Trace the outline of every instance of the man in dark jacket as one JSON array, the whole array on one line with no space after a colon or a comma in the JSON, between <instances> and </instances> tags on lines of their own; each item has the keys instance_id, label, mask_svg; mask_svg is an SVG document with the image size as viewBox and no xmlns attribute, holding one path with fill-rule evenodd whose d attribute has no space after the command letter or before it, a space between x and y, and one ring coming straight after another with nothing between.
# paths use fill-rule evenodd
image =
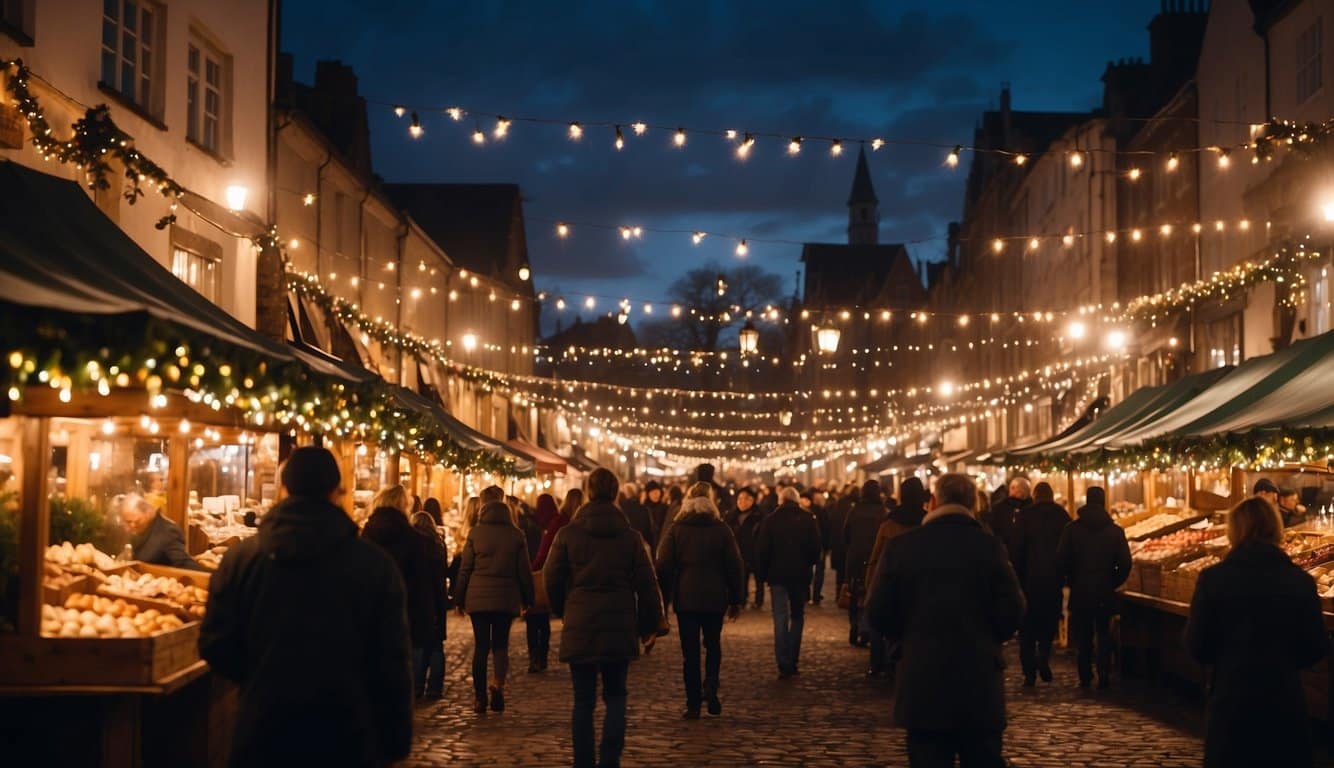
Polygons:
<instances>
[{"instance_id":1,"label":"man in dark jacket","mask_svg":"<svg viewBox=\"0 0 1334 768\"><path fill-rule=\"evenodd\" d=\"M1057 562L1057 550L1062 533L1071 519L1065 509L1054 502L1054 491L1048 483L1040 482L1033 488L1034 504L1020 510L1016 525L1016 546L1012 558L1025 594L1028 609L1019 632L1020 656L1023 669L1025 687L1033 687L1039 674L1045 682L1051 682L1052 674L1049 664L1052 641L1061 618L1064 580Z\"/></svg>"},{"instance_id":2,"label":"man in dark jacket","mask_svg":"<svg viewBox=\"0 0 1334 768\"><path fill-rule=\"evenodd\" d=\"M305 764L380 765L406 758L412 743L412 696L408 629L403 582L392 559L374 544L358 539L356 526L332 500L342 493L340 473L334 456L324 448L305 447L294 450L282 469L281 480L289 495L264 516L257 535L229 549L212 581L206 614L200 633L199 652L216 673L242 686L229 764L238 767Z\"/></svg>"},{"instance_id":3,"label":"man in dark jacket","mask_svg":"<svg viewBox=\"0 0 1334 768\"><path fill-rule=\"evenodd\" d=\"M654 643L663 615L663 603L652 561L642 536L632 530L623 512L615 506L619 481L610 471L600 468L590 473L587 483L589 501L568 524L557 533L543 571L551 612L563 620L559 658L570 665L574 691L572 722L574 763L577 768L619 765L626 733L627 677L629 663L639 657L640 646ZM599 762L595 759L594 722L598 676L602 679L605 712Z\"/></svg>"},{"instance_id":4,"label":"man in dark jacket","mask_svg":"<svg viewBox=\"0 0 1334 768\"><path fill-rule=\"evenodd\" d=\"M845 546L845 577L852 591L852 601L849 608L849 644L861 647L869 646L869 640L861 626L861 604L864 599L866 589L865 578L866 570L878 531L887 513L880 485L877 480L869 480L862 486L860 499L849 511L842 533Z\"/></svg>"},{"instance_id":5,"label":"man in dark jacket","mask_svg":"<svg viewBox=\"0 0 1334 768\"><path fill-rule=\"evenodd\" d=\"M828 512L824 504L824 493L817 489L807 489L801 493L801 506L814 517L819 528L821 539L821 556L815 567L812 588L811 603L817 607L823 602L823 589L826 569L824 555L828 548L828 540L830 536Z\"/></svg>"},{"instance_id":6,"label":"man in dark jacket","mask_svg":"<svg viewBox=\"0 0 1334 768\"><path fill-rule=\"evenodd\" d=\"M1071 637L1076 646L1080 687L1089 687L1093 674L1092 665L1095 635L1097 642L1097 669L1099 690L1110 686L1110 666L1112 651L1110 620L1116 609L1115 591L1129 576L1131 558L1124 530L1111 519L1105 508L1105 490L1094 485L1087 490L1085 505L1078 510L1077 519L1067 524L1060 537L1057 553L1059 567L1071 590L1069 604Z\"/></svg>"},{"instance_id":7,"label":"man in dark jacket","mask_svg":"<svg viewBox=\"0 0 1334 768\"><path fill-rule=\"evenodd\" d=\"M664 499L664 492L661 484L656 480L650 480L645 485L645 501L644 505L649 515L651 525L655 533L655 539L651 544L651 548L654 552L671 523L669 506Z\"/></svg>"},{"instance_id":8,"label":"man in dark jacket","mask_svg":"<svg viewBox=\"0 0 1334 768\"><path fill-rule=\"evenodd\" d=\"M736 494L736 507L725 515L725 521L732 530L742 556L744 568L743 581L743 605L753 575L755 582L755 591L754 606L762 609L764 602L764 581L757 571L755 555L755 533L764 516L757 505L755 492L748 487L742 487Z\"/></svg>"},{"instance_id":9,"label":"man in dark jacket","mask_svg":"<svg viewBox=\"0 0 1334 768\"><path fill-rule=\"evenodd\" d=\"M804 609L809 596L813 570L822 550L818 526L814 518L799 506L799 495L795 488L785 487L779 492L779 507L763 520L756 534L755 550L757 572L760 578L770 585L775 636L775 656L781 680L798 674L800 650L804 624Z\"/></svg>"},{"instance_id":10,"label":"man in dark jacket","mask_svg":"<svg viewBox=\"0 0 1334 768\"><path fill-rule=\"evenodd\" d=\"M733 509L734 503L733 496L726 488L715 481L715 468L710 463L702 463L695 468L696 481L708 483L714 487L714 502L723 516Z\"/></svg>"},{"instance_id":11,"label":"man in dark jacket","mask_svg":"<svg viewBox=\"0 0 1334 768\"><path fill-rule=\"evenodd\" d=\"M1014 554L1017 544L1017 521L1021 510L1032 504L1031 484L1025 477L1014 477L1009 484L1007 497L992 505L981 521L995 535L1000 538L1009 553L1012 565L1015 563Z\"/></svg>"},{"instance_id":12,"label":"man in dark jacket","mask_svg":"<svg viewBox=\"0 0 1334 768\"><path fill-rule=\"evenodd\" d=\"M129 541L134 559L147 563L196 570L206 570L188 555L182 530L175 524L164 517L142 496L133 495L124 497L119 510L122 525L130 535Z\"/></svg>"},{"instance_id":13,"label":"man in dark jacket","mask_svg":"<svg viewBox=\"0 0 1334 768\"><path fill-rule=\"evenodd\" d=\"M854 484L848 484L836 502L830 506L828 518L829 528L829 541L828 546L831 563L836 575L835 596L840 593L846 580L846 543L844 532L848 515L858 499L858 490Z\"/></svg>"},{"instance_id":14,"label":"man in dark jacket","mask_svg":"<svg viewBox=\"0 0 1334 768\"><path fill-rule=\"evenodd\" d=\"M1024 611L1024 599L1002 543L982 529L972 513L977 501L975 484L966 475L946 474L937 481L934 507L919 526L889 539L879 563L867 608L869 623L889 640L902 645L902 661L897 679L895 716L899 725L906 728L909 756L913 766L953 766L956 754L964 766L1002 766L1002 733L1006 725L1002 645L1016 630Z\"/></svg>"},{"instance_id":15,"label":"man in dark jacket","mask_svg":"<svg viewBox=\"0 0 1334 768\"><path fill-rule=\"evenodd\" d=\"M639 499L639 488L633 483L626 483L621 489L620 494L619 507L629 522L632 529L639 532L645 543L651 550L657 538L657 532L654 528L649 512Z\"/></svg>"}]
</instances>

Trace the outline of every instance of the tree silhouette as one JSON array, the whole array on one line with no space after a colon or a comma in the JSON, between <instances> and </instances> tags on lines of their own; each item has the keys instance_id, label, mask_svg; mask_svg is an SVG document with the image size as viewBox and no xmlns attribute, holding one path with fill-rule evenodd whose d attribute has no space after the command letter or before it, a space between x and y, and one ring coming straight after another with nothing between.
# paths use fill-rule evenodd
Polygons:
<instances>
[{"instance_id":1,"label":"tree silhouette","mask_svg":"<svg viewBox=\"0 0 1334 768\"><path fill-rule=\"evenodd\" d=\"M724 339L732 338L731 330L740 328L751 312L757 325L761 322L760 317L767 307L778 304L781 298L782 278L755 265L746 264L726 269L714 262L703 267L691 270L673 282L668 290L668 299L682 308L682 317L658 320L640 324L640 335L651 346L666 346L693 351L718 352Z\"/></svg>"}]
</instances>

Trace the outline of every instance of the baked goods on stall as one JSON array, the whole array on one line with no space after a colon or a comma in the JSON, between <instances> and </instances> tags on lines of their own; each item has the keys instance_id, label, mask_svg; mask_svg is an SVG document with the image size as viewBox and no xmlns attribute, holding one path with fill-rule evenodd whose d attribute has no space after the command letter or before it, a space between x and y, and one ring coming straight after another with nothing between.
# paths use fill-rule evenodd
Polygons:
<instances>
[{"instance_id":1,"label":"baked goods on stall","mask_svg":"<svg viewBox=\"0 0 1334 768\"><path fill-rule=\"evenodd\" d=\"M164 633L184 626L184 621L172 614L151 609L141 610L136 606L125 601L100 596L83 594L69 596L62 607L43 604L41 634L48 637L77 638L139 638Z\"/></svg>"}]
</instances>

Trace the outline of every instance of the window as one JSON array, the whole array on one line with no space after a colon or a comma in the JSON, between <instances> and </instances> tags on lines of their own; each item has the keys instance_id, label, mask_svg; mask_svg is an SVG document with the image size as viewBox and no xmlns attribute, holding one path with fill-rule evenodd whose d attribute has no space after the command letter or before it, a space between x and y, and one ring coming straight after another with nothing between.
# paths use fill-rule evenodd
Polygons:
<instances>
[{"instance_id":1,"label":"window","mask_svg":"<svg viewBox=\"0 0 1334 768\"><path fill-rule=\"evenodd\" d=\"M29 46L33 45L35 0L0 0L0 31L15 39L20 45Z\"/></svg>"},{"instance_id":2,"label":"window","mask_svg":"<svg viewBox=\"0 0 1334 768\"><path fill-rule=\"evenodd\" d=\"M1323 80L1322 31L1322 18L1318 17L1312 25L1299 35L1296 46L1297 78L1297 104L1304 103L1322 88Z\"/></svg>"},{"instance_id":3,"label":"window","mask_svg":"<svg viewBox=\"0 0 1334 768\"><path fill-rule=\"evenodd\" d=\"M172 270L173 274L213 303L219 304L221 296L221 272L219 260L179 247L173 247Z\"/></svg>"},{"instance_id":4,"label":"window","mask_svg":"<svg viewBox=\"0 0 1334 768\"><path fill-rule=\"evenodd\" d=\"M188 73L187 80L187 138L215 155L224 156L229 152L228 88L230 59L196 37L192 37L187 54Z\"/></svg>"},{"instance_id":5,"label":"window","mask_svg":"<svg viewBox=\"0 0 1334 768\"><path fill-rule=\"evenodd\" d=\"M101 54L101 79L103 85L114 90L131 102L154 116L159 112L160 100L157 96L159 43L163 29L163 19L159 7L144 0L104 0Z\"/></svg>"}]
</instances>

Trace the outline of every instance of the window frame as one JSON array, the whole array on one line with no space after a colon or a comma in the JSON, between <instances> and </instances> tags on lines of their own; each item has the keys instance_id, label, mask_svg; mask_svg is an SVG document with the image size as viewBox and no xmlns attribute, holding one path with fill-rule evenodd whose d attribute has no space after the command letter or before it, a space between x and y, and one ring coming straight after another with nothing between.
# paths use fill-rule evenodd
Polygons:
<instances>
[{"instance_id":1,"label":"window frame","mask_svg":"<svg viewBox=\"0 0 1334 768\"><path fill-rule=\"evenodd\" d=\"M167 268L183 283L217 306L222 307L227 299L226 266L222 245L211 239L174 224L170 231L170 261ZM177 263L178 253L213 265L214 295L206 293L190 281L188 273L184 276L179 272Z\"/></svg>"},{"instance_id":2,"label":"window frame","mask_svg":"<svg viewBox=\"0 0 1334 768\"><path fill-rule=\"evenodd\" d=\"M222 279L222 260L184 246L176 242L172 246L172 259L171 272L183 283L214 304L221 305ZM205 292L197 282L191 280L197 263L201 270L198 274L202 275L204 266L211 267L211 292Z\"/></svg>"},{"instance_id":3,"label":"window frame","mask_svg":"<svg viewBox=\"0 0 1334 768\"><path fill-rule=\"evenodd\" d=\"M152 0L103 0L101 15L101 38L99 46L99 88L116 96L125 104L160 125L164 109L166 6ZM136 15L133 28L127 31L126 12L131 7ZM128 43L135 47L134 61L127 61L124 53ZM114 47L108 41L109 25L115 25ZM107 15L108 7L114 4L117 14L114 18ZM132 90L126 90L127 70ZM146 18L151 29L145 30Z\"/></svg>"},{"instance_id":4,"label":"window frame","mask_svg":"<svg viewBox=\"0 0 1334 768\"><path fill-rule=\"evenodd\" d=\"M192 28L187 43L186 68L186 105L187 115L186 138L191 144L222 162L228 162L232 157L232 57L200 30ZM209 110L209 94L214 96L214 108ZM210 82L210 68L216 72L215 82ZM213 135L210 140L210 116Z\"/></svg>"},{"instance_id":5,"label":"window frame","mask_svg":"<svg viewBox=\"0 0 1334 768\"><path fill-rule=\"evenodd\" d=\"M1298 35L1293 49L1296 60L1296 87L1295 96L1297 105L1305 104L1323 89L1323 16L1317 16L1315 20Z\"/></svg>"},{"instance_id":6,"label":"window frame","mask_svg":"<svg viewBox=\"0 0 1334 768\"><path fill-rule=\"evenodd\" d=\"M35 43L35 0L0 0L0 33L12 38L20 47L32 47Z\"/></svg>"}]
</instances>

